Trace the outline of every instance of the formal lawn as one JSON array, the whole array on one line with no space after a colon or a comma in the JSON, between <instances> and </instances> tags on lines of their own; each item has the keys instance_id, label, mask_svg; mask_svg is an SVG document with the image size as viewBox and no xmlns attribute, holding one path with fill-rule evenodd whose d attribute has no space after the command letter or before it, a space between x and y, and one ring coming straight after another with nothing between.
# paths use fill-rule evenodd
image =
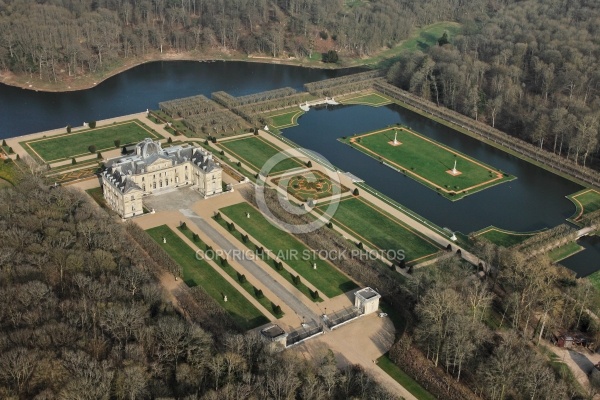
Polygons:
<instances>
[{"instance_id":1,"label":"formal lawn","mask_svg":"<svg viewBox=\"0 0 600 400\"><path fill-rule=\"evenodd\" d=\"M238 284L252 296L264 307L268 310L277 318L281 318L284 314L283 312L276 313L275 310L277 304L274 303L263 294L261 298L259 294L260 288L254 286L247 281L247 279L243 279L241 274L231 266L226 266L222 268L232 279L236 280ZM208 250L208 246L202 241L194 238L194 233L189 228L185 229L178 228L180 232L186 236L191 241L202 251Z\"/></svg>"},{"instance_id":2,"label":"formal lawn","mask_svg":"<svg viewBox=\"0 0 600 400\"><path fill-rule=\"evenodd\" d=\"M539 232L534 232L522 233L510 231L503 230L492 226L475 233L474 236L484 238L494 244L498 246L502 246L508 248L513 246L519 244Z\"/></svg>"},{"instance_id":3,"label":"formal lawn","mask_svg":"<svg viewBox=\"0 0 600 400\"><path fill-rule=\"evenodd\" d=\"M146 138L163 138L158 133L154 132L137 120L134 120L96 128L80 130L67 134L32 140L20 143L24 149L41 159L44 162L48 163L56 161L90 154L89 147L93 144L99 152L115 149L115 140L120 140L120 146L141 141Z\"/></svg>"},{"instance_id":4,"label":"formal lawn","mask_svg":"<svg viewBox=\"0 0 600 400\"><path fill-rule=\"evenodd\" d=\"M385 105L392 103L392 101L386 97L381 94L377 93L368 93L362 94L357 96L345 98L339 101L343 104L353 104L366 105L370 106L377 107Z\"/></svg>"},{"instance_id":5,"label":"formal lawn","mask_svg":"<svg viewBox=\"0 0 600 400\"><path fill-rule=\"evenodd\" d=\"M317 258L310 257L313 253L309 248L289 233L281 230L269 223L260 212L247 203L240 203L219 210L237 225L267 248L276 254L289 255L281 257L285 263L293 269L304 279L311 283L315 288L326 296L331 298L344 293L358 286L328 262ZM317 269L313 269L313 263L317 264ZM247 218L247 212L251 217Z\"/></svg>"},{"instance_id":6,"label":"formal lawn","mask_svg":"<svg viewBox=\"0 0 600 400\"><path fill-rule=\"evenodd\" d=\"M227 226L227 223L224 218L219 218L213 217L217 222L233 236L256 255L259 259L263 261L290 283L294 285L298 290L313 302L321 302L324 300L320 297L314 297L311 289L306 286L303 282L298 283L294 283L293 279L295 275L293 275L285 269L279 269L277 266L277 261L273 259L265 252L259 252L259 246L250 239L245 240L241 233L237 230L230 231Z\"/></svg>"},{"instance_id":7,"label":"formal lawn","mask_svg":"<svg viewBox=\"0 0 600 400\"><path fill-rule=\"evenodd\" d=\"M375 208L358 197L353 197L342 200L332 220L333 223L357 238L373 249L378 249L386 252L404 250L405 262L414 264L438 252L439 248L437 245L396 219ZM317 209L322 211L318 204Z\"/></svg>"},{"instance_id":8,"label":"formal lawn","mask_svg":"<svg viewBox=\"0 0 600 400\"><path fill-rule=\"evenodd\" d=\"M571 256L585 249L576 242L571 242L566 244L552 250L548 253L548 257L554 262L558 262Z\"/></svg>"},{"instance_id":9,"label":"formal lawn","mask_svg":"<svg viewBox=\"0 0 600 400\"><path fill-rule=\"evenodd\" d=\"M166 224L158 227L147 230L148 234L182 267L184 281L189 287L200 286L220 305L229 313L239 326L246 330L255 328L269 322L267 318L234 287L210 265L205 260L197 260L195 251L188 245L174 232ZM224 296L227 296L227 302L224 301ZM163 243L163 238L166 238L166 243Z\"/></svg>"},{"instance_id":10,"label":"formal lawn","mask_svg":"<svg viewBox=\"0 0 600 400\"><path fill-rule=\"evenodd\" d=\"M390 360L387 354L385 354L377 359L377 365L419 400L436 400L436 398L425 389L417 382L414 380Z\"/></svg>"},{"instance_id":11,"label":"formal lawn","mask_svg":"<svg viewBox=\"0 0 600 400\"><path fill-rule=\"evenodd\" d=\"M466 196L494 185L515 179L515 177L505 174L490 166L478 161L455 150L404 127L391 127L351 137L343 140L355 148L425 185L435 190L440 194L451 200L457 200ZM452 174L455 164L457 173ZM398 144L392 145L395 138Z\"/></svg>"},{"instance_id":12,"label":"formal lawn","mask_svg":"<svg viewBox=\"0 0 600 400\"><path fill-rule=\"evenodd\" d=\"M308 171L304 171L294 175L274 179L273 183L286 190L288 194L293 196L300 201L304 202L311 198L315 200L332 196L334 192L339 195L350 190L348 188L330 179L327 175L317 170L312 170Z\"/></svg>"},{"instance_id":13,"label":"formal lawn","mask_svg":"<svg viewBox=\"0 0 600 400\"><path fill-rule=\"evenodd\" d=\"M595 211L600 209L600 193L593 189L585 189L572 195L566 196L576 205L576 211L570 219L574 222L578 220L584 215Z\"/></svg>"},{"instance_id":14,"label":"formal lawn","mask_svg":"<svg viewBox=\"0 0 600 400\"><path fill-rule=\"evenodd\" d=\"M259 136L252 136L239 139L236 139L220 142L220 146L224 148L225 152L229 152L234 157L246 164L255 170L259 172L267 161L282 150ZM305 164L297 158L287 158L274 166L269 172L269 174L275 174L295 168L305 167Z\"/></svg>"},{"instance_id":15,"label":"formal lawn","mask_svg":"<svg viewBox=\"0 0 600 400\"><path fill-rule=\"evenodd\" d=\"M270 115L269 118L271 119L273 128L282 129L297 125L299 117L304 114L304 111L296 107L292 110L280 114Z\"/></svg>"}]
</instances>

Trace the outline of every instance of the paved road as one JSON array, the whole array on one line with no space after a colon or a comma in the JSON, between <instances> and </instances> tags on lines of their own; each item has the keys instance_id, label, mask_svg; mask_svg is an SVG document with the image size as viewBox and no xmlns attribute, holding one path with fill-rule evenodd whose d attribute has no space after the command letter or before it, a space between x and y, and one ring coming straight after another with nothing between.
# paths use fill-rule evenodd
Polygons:
<instances>
[{"instance_id":1,"label":"paved road","mask_svg":"<svg viewBox=\"0 0 600 400\"><path fill-rule=\"evenodd\" d=\"M259 281L263 284L282 301L286 304L300 317L304 317L305 321L313 321L316 325L320 324L320 317L300 301L252 260L246 258L242 258L236 260L250 273ZM204 233L208 236L224 251L234 251L239 248L235 245L198 215L193 210L187 209L181 209L180 212L189 219Z\"/></svg>"}]
</instances>

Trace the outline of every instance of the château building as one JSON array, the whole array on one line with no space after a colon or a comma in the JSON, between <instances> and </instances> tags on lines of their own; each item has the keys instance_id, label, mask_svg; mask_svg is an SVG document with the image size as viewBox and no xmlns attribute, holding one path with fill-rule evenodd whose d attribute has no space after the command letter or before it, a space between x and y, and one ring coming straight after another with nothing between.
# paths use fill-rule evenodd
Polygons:
<instances>
[{"instance_id":1,"label":"ch\u00e2teau building","mask_svg":"<svg viewBox=\"0 0 600 400\"><path fill-rule=\"evenodd\" d=\"M111 159L105 163L106 169L101 175L103 193L107 204L123 218L129 218L143 213L142 197L147 195L171 188L190 186L206 197L222 192L222 168L213 158L212 154L201 148L192 146L187 147L177 146L162 149L160 142L148 138L134 146L135 150L133 154Z\"/></svg>"}]
</instances>

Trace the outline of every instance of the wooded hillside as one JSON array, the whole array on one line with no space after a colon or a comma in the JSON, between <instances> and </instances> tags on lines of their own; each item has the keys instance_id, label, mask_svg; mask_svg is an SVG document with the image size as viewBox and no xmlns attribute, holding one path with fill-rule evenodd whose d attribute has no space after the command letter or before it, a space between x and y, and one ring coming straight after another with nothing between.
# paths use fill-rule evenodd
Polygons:
<instances>
[{"instance_id":1,"label":"wooded hillside","mask_svg":"<svg viewBox=\"0 0 600 400\"><path fill-rule=\"evenodd\" d=\"M392 83L432 101L529 141L550 151L566 156L583 165L590 164L590 158L597 157L600 120L600 71L597 66L600 59L600 3L584 0L567 1L561 0L527 0L502 7L497 11L465 23L461 35L450 37L448 43L408 54L403 54L400 61L391 68L387 77Z\"/></svg>"}]
</instances>

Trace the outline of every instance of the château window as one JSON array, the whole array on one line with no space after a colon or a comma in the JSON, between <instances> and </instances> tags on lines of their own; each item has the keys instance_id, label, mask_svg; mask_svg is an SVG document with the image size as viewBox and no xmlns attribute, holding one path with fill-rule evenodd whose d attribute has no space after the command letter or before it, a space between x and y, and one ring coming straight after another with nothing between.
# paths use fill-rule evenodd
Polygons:
<instances>
[{"instance_id":1,"label":"ch\u00e2teau window","mask_svg":"<svg viewBox=\"0 0 600 400\"><path fill-rule=\"evenodd\" d=\"M134 195L131 196L131 201L134 201L135 199Z\"/></svg>"}]
</instances>

